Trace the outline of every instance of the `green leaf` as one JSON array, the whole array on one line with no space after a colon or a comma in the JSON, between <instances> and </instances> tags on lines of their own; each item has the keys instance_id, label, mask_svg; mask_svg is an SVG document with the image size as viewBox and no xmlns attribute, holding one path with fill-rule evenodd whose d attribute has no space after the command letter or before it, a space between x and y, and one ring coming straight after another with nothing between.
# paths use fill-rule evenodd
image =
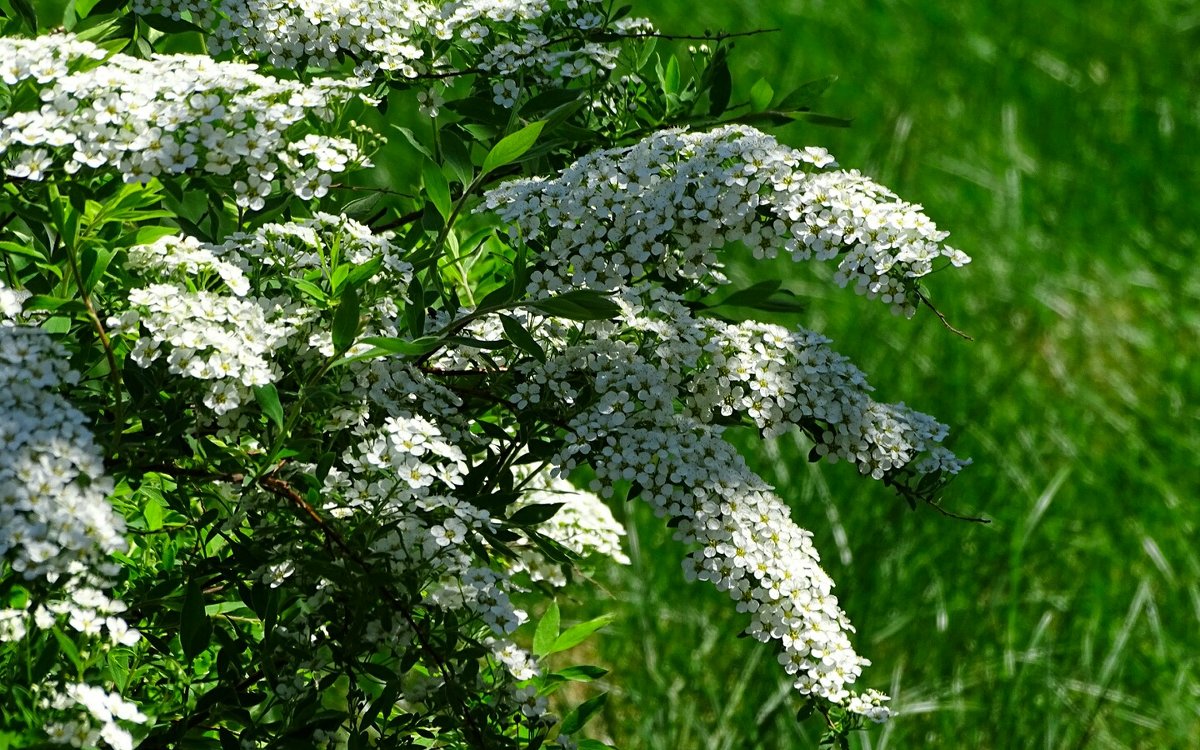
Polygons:
<instances>
[{"instance_id":1,"label":"green leaf","mask_svg":"<svg viewBox=\"0 0 1200 750\"><path fill-rule=\"evenodd\" d=\"M432 161L427 160L422 163L422 178L426 195L444 220L448 220L452 210L452 204L448 182L440 167Z\"/></svg>"},{"instance_id":2,"label":"green leaf","mask_svg":"<svg viewBox=\"0 0 1200 750\"><path fill-rule=\"evenodd\" d=\"M774 89L766 79L759 79L752 87L750 93L751 110L755 112L760 112L769 108L774 96Z\"/></svg>"},{"instance_id":3,"label":"green leaf","mask_svg":"<svg viewBox=\"0 0 1200 750\"><path fill-rule=\"evenodd\" d=\"M501 322L506 336L518 347L539 361L544 363L546 359L545 351L519 321L507 315L501 315Z\"/></svg>"},{"instance_id":4,"label":"green leaf","mask_svg":"<svg viewBox=\"0 0 1200 750\"><path fill-rule=\"evenodd\" d=\"M838 78L835 74L805 83L784 97L778 105L777 109L784 112L807 111L813 106Z\"/></svg>"},{"instance_id":5,"label":"green leaf","mask_svg":"<svg viewBox=\"0 0 1200 750\"><path fill-rule=\"evenodd\" d=\"M142 514L147 524L147 530L152 531L156 531L162 528L163 524L163 507L156 497L145 495L145 502L142 508Z\"/></svg>"},{"instance_id":6,"label":"green leaf","mask_svg":"<svg viewBox=\"0 0 1200 750\"><path fill-rule=\"evenodd\" d=\"M676 94L679 90L681 77L678 59L673 54L668 60L666 67L661 76L660 79L664 93L668 95Z\"/></svg>"},{"instance_id":7,"label":"green leaf","mask_svg":"<svg viewBox=\"0 0 1200 750\"><path fill-rule=\"evenodd\" d=\"M82 660L78 648L73 640L58 627L56 625L51 631L61 651L78 671L82 666Z\"/></svg>"},{"instance_id":8,"label":"green leaf","mask_svg":"<svg viewBox=\"0 0 1200 750\"><path fill-rule=\"evenodd\" d=\"M331 334L335 350L339 352L345 352L353 346L360 327L360 317L361 311L359 294L353 286L347 286L340 297L339 304L335 312L333 322Z\"/></svg>"},{"instance_id":9,"label":"green leaf","mask_svg":"<svg viewBox=\"0 0 1200 750\"><path fill-rule=\"evenodd\" d=\"M361 339L361 343L380 348L392 353L408 356L420 356L436 349L441 345L441 339L434 336L425 336L410 340L393 337L365 337Z\"/></svg>"},{"instance_id":10,"label":"green leaf","mask_svg":"<svg viewBox=\"0 0 1200 750\"><path fill-rule=\"evenodd\" d=\"M575 708L562 722L561 732L568 735L577 732L601 710L607 701L608 693L603 693L586 701Z\"/></svg>"},{"instance_id":11,"label":"green leaf","mask_svg":"<svg viewBox=\"0 0 1200 750\"><path fill-rule=\"evenodd\" d=\"M825 114L810 112L799 112L788 115L795 120L802 120L820 125L836 127L847 128L852 125L852 120L847 118L843 118Z\"/></svg>"},{"instance_id":12,"label":"green leaf","mask_svg":"<svg viewBox=\"0 0 1200 750\"><path fill-rule=\"evenodd\" d=\"M611 623L616 617L612 614L606 614L585 622L577 624L569 628L557 637L550 649L549 653L557 653L572 648L580 643L593 633Z\"/></svg>"},{"instance_id":13,"label":"green leaf","mask_svg":"<svg viewBox=\"0 0 1200 750\"><path fill-rule=\"evenodd\" d=\"M551 316L580 321L610 319L621 313L619 305L603 293L590 290L574 290L552 298L530 302L528 305Z\"/></svg>"},{"instance_id":14,"label":"green leaf","mask_svg":"<svg viewBox=\"0 0 1200 750\"><path fill-rule=\"evenodd\" d=\"M10 3L14 10L35 35L38 30L38 18L35 10L28 0L10 0Z\"/></svg>"},{"instance_id":15,"label":"green leaf","mask_svg":"<svg viewBox=\"0 0 1200 750\"><path fill-rule=\"evenodd\" d=\"M270 383L253 388L255 398L266 417L280 429L284 428L284 413L276 386Z\"/></svg>"},{"instance_id":16,"label":"green leaf","mask_svg":"<svg viewBox=\"0 0 1200 750\"><path fill-rule=\"evenodd\" d=\"M202 587L197 580L192 580L187 583L183 604L180 611L179 628L180 643L184 656L189 662L208 648L212 633L211 623L205 611Z\"/></svg>"},{"instance_id":17,"label":"green leaf","mask_svg":"<svg viewBox=\"0 0 1200 750\"><path fill-rule=\"evenodd\" d=\"M552 674L564 680L580 682L589 682L600 678L607 674L609 670L598 666L584 665L578 665L565 668Z\"/></svg>"},{"instance_id":18,"label":"green leaf","mask_svg":"<svg viewBox=\"0 0 1200 750\"><path fill-rule=\"evenodd\" d=\"M499 350L511 346L511 342L506 340L495 341L478 339L470 337L458 336L448 336L443 340L446 344L451 345L488 350Z\"/></svg>"},{"instance_id":19,"label":"green leaf","mask_svg":"<svg viewBox=\"0 0 1200 750\"><path fill-rule=\"evenodd\" d=\"M485 158L481 171L486 174L515 161L525 154L535 143L545 125L545 121L537 121L527 125L522 129L503 138L491 149Z\"/></svg>"},{"instance_id":20,"label":"green leaf","mask_svg":"<svg viewBox=\"0 0 1200 750\"><path fill-rule=\"evenodd\" d=\"M34 247L10 241L0 241L0 252L6 254L32 258L33 259L43 261L47 260L46 256L40 251Z\"/></svg>"},{"instance_id":21,"label":"green leaf","mask_svg":"<svg viewBox=\"0 0 1200 750\"><path fill-rule=\"evenodd\" d=\"M519 509L509 517L508 522L515 526L536 526L548 520L555 515L564 503L535 503Z\"/></svg>"},{"instance_id":22,"label":"green leaf","mask_svg":"<svg viewBox=\"0 0 1200 750\"><path fill-rule=\"evenodd\" d=\"M397 125L390 126L401 133L410 145L411 145L420 153L432 161L433 156L429 149L419 142L413 132L408 128Z\"/></svg>"},{"instance_id":23,"label":"green leaf","mask_svg":"<svg viewBox=\"0 0 1200 750\"><path fill-rule=\"evenodd\" d=\"M552 601L536 628L532 644L532 649L535 656L540 657L546 655L559 634L560 612L557 602Z\"/></svg>"},{"instance_id":24,"label":"green leaf","mask_svg":"<svg viewBox=\"0 0 1200 750\"><path fill-rule=\"evenodd\" d=\"M709 69L709 74L711 85L709 92L710 105L709 112L710 116L719 116L727 109L731 95L732 81L725 48L720 48Z\"/></svg>"},{"instance_id":25,"label":"green leaf","mask_svg":"<svg viewBox=\"0 0 1200 750\"><path fill-rule=\"evenodd\" d=\"M781 285L781 281L773 279L757 283L745 289L732 293L716 306L746 306L751 305L775 293Z\"/></svg>"},{"instance_id":26,"label":"green leaf","mask_svg":"<svg viewBox=\"0 0 1200 750\"><path fill-rule=\"evenodd\" d=\"M409 301L405 306L405 314L410 334L418 337L423 335L426 321L425 292L418 275L414 275L407 290L407 296Z\"/></svg>"}]
</instances>

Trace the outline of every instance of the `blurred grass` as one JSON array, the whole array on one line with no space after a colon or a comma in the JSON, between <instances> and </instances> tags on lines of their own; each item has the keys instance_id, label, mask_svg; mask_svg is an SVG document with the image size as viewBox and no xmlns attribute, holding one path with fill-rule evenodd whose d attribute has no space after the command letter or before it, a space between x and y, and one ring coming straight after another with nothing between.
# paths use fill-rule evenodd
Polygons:
<instances>
[{"instance_id":1,"label":"blurred grass","mask_svg":"<svg viewBox=\"0 0 1200 750\"><path fill-rule=\"evenodd\" d=\"M903 503L847 466L808 465L805 450L786 438L764 448L745 440L747 456L793 505L796 521L814 531L844 607L858 628L857 647L874 662L860 684L891 690L899 718L855 737L860 748L1191 748L1200 743L1200 505L1200 367L1200 287L1197 197L1200 186L1200 7L1190 2L1030 3L747 1L696 5L672 0L641 0L633 9L674 33L778 27L782 32L740 41L733 60L743 95L760 75L781 91L830 73L841 76L822 109L855 120L847 131L796 124L776 132L787 143L827 145L844 166L862 169L927 211L975 261L929 280L938 307L976 341L958 340L925 311L909 322L827 283L819 273L778 264L740 265L742 278L781 276L814 304L799 324L824 332L870 375L883 400L902 400L951 424L954 450L976 461L950 489L948 508L994 519L987 528L960 522ZM615 689L602 729L623 748L791 748L815 746L818 726L793 721L794 698L768 650L735 636L745 622L714 589L683 583L677 547L659 521L636 503L626 509L635 563L602 581L613 594L588 604L621 615L614 631L597 640L595 659L614 670Z\"/></svg>"}]
</instances>

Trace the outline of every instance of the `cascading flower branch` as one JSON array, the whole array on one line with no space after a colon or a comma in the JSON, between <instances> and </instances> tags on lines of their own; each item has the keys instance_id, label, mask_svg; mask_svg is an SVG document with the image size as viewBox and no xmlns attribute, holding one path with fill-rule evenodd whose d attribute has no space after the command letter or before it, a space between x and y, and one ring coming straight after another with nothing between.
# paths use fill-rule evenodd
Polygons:
<instances>
[{"instance_id":1,"label":"cascading flower branch","mask_svg":"<svg viewBox=\"0 0 1200 750\"><path fill-rule=\"evenodd\" d=\"M780 647L780 660L800 691L879 722L889 717L885 696L872 689L860 694L848 690L868 662L853 651L848 635L852 630L806 532L793 524L785 506L720 437L719 419L746 418L767 436L798 426L814 440L818 456L851 462L877 480L907 474L942 482L968 464L940 444L949 432L943 424L902 404L877 404L862 372L825 346L830 342L816 333L751 322L736 324L694 316L683 297L667 290L662 282L685 281L707 287L724 282L718 252L738 242L760 258L785 249L795 260L838 259L835 281L890 304L895 313L914 313L915 280L929 273L939 257L957 266L969 262L965 254L941 244L945 237L922 212L856 172L820 172L835 162L823 149L793 150L750 128L728 127L705 133L663 132L630 147L586 155L555 178L514 180L488 192L485 205L509 222L511 236L537 250L543 264L531 276L527 292L535 297L580 288L617 293L623 313L619 321L567 332L550 328L546 361L524 363L513 399L516 406L570 413L565 449L550 461L565 475L582 463L595 470L594 488L609 496L618 482L631 481L644 499L677 527L676 538L698 548L684 560L688 577L711 581L753 616L747 633Z\"/></svg>"},{"instance_id":2,"label":"cascading flower branch","mask_svg":"<svg viewBox=\"0 0 1200 750\"><path fill-rule=\"evenodd\" d=\"M709 132L661 131L631 147L598 151L579 159L558 177L515 180L489 192L486 204L513 226L513 234L542 248L543 269L533 275L528 288L532 294L576 287L607 291L650 274L655 279L724 282L716 250L740 242L756 259L787 251L794 260L837 260L835 280L910 316L916 311L915 284L941 258L959 267L970 260L965 254L941 243L947 236L917 206L904 201L856 171L820 171L837 165L824 149L813 147L801 150L781 146L773 137L744 126L726 126Z\"/></svg>"}]
</instances>

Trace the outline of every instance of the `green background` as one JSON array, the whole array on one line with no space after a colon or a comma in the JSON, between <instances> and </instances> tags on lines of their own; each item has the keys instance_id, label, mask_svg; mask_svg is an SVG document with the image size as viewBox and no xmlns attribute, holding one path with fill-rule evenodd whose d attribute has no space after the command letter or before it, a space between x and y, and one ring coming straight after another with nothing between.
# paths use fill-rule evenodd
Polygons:
<instances>
[{"instance_id":1,"label":"green background","mask_svg":"<svg viewBox=\"0 0 1200 750\"><path fill-rule=\"evenodd\" d=\"M843 605L858 629L855 645L874 662L860 684L891 691L898 719L854 736L859 748L1195 747L1200 737L1200 555L1196 547L1200 475L1200 376L1195 365L1200 324L1200 273L1196 272L1200 149L1200 6L1189 2L771 2L691 3L643 0L633 10L675 33L778 27L776 33L739 40L733 55L736 103L761 76L780 93L827 74L840 76L821 109L855 121L845 130L796 123L774 132L792 145L825 145L845 167L860 168L925 210L975 262L928 279L937 306L975 341L957 339L927 311L908 321L829 283L828 272L783 264L739 264L741 278L785 278L785 286L813 300L810 312L791 322L821 331L867 372L883 401L904 401L952 425L952 448L976 461L946 494L948 509L994 519L984 527L907 507L886 489L845 466L809 465L793 440L743 444L750 459L792 505L796 521L814 531ZM788 748L816 746L817 722L795 723L796 699L768 649L735 636L745 623L721 593L682 581L678 548L656 518L636 504L616 510L629 520L634 565L605 575L590 609L617 611L620 620L593 645L592 659L613 669L613 697L596 733L629 748Z\"/></svg>"}]
</instances>

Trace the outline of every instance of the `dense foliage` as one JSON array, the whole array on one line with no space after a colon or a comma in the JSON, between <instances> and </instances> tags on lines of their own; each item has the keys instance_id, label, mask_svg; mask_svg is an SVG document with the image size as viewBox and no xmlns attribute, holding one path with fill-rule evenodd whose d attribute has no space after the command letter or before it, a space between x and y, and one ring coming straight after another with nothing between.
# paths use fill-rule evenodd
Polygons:
<instances>
[{"instance_id":1,"label":"dense foliage","mask_svg":"<svg viewBox=\"0 0 1200 750\"><path fill-rule=\"evenodd\" d=\"M825 714L831 737L889 715L884 694L852 689L865 664L809 537L721 435L731 424L806 435L815 460L848 461L914 503L930 502L964 463L941 445L948 428L903 404L875 402L864 374L813 331L729 318L726 308L803 309L775 284L727 292L723 252L830 262L836 282L908 316L929 302L919 280L938 268L968 262L920 210L817 148L790 149L752 126L810 118L819 83L780 98L765 83L734 104L724 38L678 56L657 50L658 31L600 2L250 2L239 0L68 2L61 29L45 29L25 0L7 0L0 75L3 259L0 287L0 673L10 697L0 707L0 742L92 747L588 747L579 730L604 704L603 692L573 707L554 695L566 682L594 682L605 670L549 662L605 625L605 617L562 628L555 594L591 565L625 561L608 502L643 499L685 545L684 572L726 591L750 622L745 633L773 647L805 710Z\"/></svg>"}]
</instances>

